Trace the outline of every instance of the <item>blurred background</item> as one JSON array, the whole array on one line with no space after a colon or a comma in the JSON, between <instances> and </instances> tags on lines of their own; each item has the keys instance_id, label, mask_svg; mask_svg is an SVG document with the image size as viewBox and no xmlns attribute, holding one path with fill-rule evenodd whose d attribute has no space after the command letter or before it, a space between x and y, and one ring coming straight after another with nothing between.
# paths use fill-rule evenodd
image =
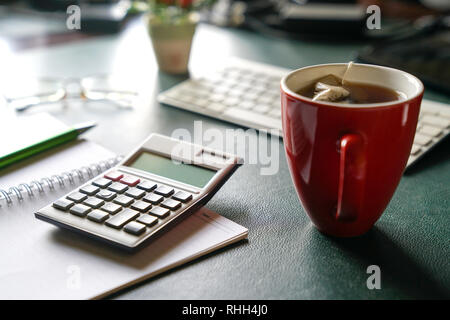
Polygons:
<instances>
[{"instance_id":1,"label":"blurred background","mask_svg":"<svg viewBox=\"0 0 450 320\"><path fill-rule=\"evenodd\" d=\"M250 0L244 1L216 0L212 5L199 10L201 17L201 23L227 28L248 30L266 37L296 41L326 43L336 48L351 43L370 46L361 47L355 57L361 61L393 66L415 73L430 86L439 90L449 91L450 58L449 13L450 1L446 0L269 0ZM123 33L142 22L142 16L150 10L149 5L152 1L108 0L75 1L71 0L0 0L0 48L2 56L9 52L17 52L38 47L49 46L101 37L107 35ZM67 25L68 7L75 4L81 7L82 15L80 29L69 29ZM366 24L369 14L365 8L375 4L380 8L381 18L381 28L369 29Z\"/></svg>"},{"instance_id":2,"label":"blurred background","mask_svg":"<svg viewBox=\"0 0 450 320\"><path fill-rule=\"evenodd\" d=\"M186 50L181 48L163 49L154 39L180 36L189 30L187 19L194 11L196 29L191 52L187 49L190 73L213 68L229 57L235 55L245 58L292 69L307 65L331 62L357 61L395 67L415 74L427 85L426 97L436 100L447 101L450 90L450 1L446 0L252 0L243 1L221 0L214 1L164 0L137 1L123 0L0 0L0 92L24 91L24 80L39 77L58 79L44 84L56 92L63 78L74 92L65 84L63 93L54 100L61 100L63 96L80 98L89 95L82 79L94 75L120 75L124 84L118 84L116 92L140 93L145 99L140 101L147 107L155 102L155 94L190 76L186 72L167 69L163 60L169 51ZM170 32L157 30L154 23L165 25L170 20L172 25L182 26ZM106 79L90 79L90 88L104 85ZM77 12L72 5L79 6L81 21L75 21ZM52 107L51 111L64 118L65 114ZM33 94L20 93L27 98ZM89 117L95 116L91 111Z\"/></svg>"}]
</instances>

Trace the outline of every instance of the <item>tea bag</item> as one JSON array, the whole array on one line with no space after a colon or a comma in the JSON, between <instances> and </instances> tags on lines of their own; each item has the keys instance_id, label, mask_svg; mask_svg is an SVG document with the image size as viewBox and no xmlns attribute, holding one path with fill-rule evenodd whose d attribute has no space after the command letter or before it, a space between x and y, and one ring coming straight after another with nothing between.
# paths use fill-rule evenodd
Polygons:
<instances>
[{"instance_id":1,"label":"tea bag","mask_svg":"<svg viewBox=\"0 0 450 320\"><path fill-rule=\"evenodd\" d=\"M322 82L317 82L315 86L314 96L313 99L314 101L337 102L345 100L349 95L349 91L344 88L340 86L329 85Z\"/></svg>"},{"instance_id":2,"label":"tea bag","mask_svg":"<svg viewBox=\"0 0 450 320\"><path fill-rule=\"evenodd\" d=\"M351 61L347 66L347 68L343 78L341 79L336 76L331 74L326 76L322 78L315 84L313 101L337 102L341 102L350 96L350 92L343 87L344 82L347 74L352 65Z\"/></svg>"}]
</instances>

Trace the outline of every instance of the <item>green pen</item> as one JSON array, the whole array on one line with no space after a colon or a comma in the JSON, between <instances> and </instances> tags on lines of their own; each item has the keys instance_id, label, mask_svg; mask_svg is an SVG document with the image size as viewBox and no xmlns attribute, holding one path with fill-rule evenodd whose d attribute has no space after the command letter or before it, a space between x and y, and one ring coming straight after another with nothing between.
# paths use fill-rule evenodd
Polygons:
<instances>
[{"instance_id":1,"label":"green pen","mask_svg":"<svg viewBox=\"0 0 450 320\"><path fill-rule=\"evenodd\" d=\"M69 129L59 134L49 138L15 151L4 156L0 157L0 169L36 154L67 142L74 140L81 134L96 126L96 122L86 122L73 126Z\"/></svg>"}]
</instances>

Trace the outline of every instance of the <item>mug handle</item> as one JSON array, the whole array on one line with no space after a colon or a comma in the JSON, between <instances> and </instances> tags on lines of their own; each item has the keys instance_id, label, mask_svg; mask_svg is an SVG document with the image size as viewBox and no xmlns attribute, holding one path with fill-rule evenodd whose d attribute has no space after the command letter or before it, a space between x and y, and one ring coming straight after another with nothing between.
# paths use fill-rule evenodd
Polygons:
<instances>
[{"instance_id":1,"label":"mug handle","mask_svg":"<svg viewBox=\"0 0 450 320\"><path fill-rule=\"evenodd\" d=\"M340 154L339 174L338 197L337 208L335 218L340 221L345 222L351 222L357 219L359 214L364 192L364 184L366 172L366 158L364 142L363 138L358 134L350 133L341 137L338 143Z\"/></svg>"}]
</instances>

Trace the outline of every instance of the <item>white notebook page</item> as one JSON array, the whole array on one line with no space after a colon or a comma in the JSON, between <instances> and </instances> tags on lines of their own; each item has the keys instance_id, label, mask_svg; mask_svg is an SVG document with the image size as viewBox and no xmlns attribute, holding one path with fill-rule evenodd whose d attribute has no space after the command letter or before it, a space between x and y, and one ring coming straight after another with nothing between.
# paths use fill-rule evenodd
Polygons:
<instances>
[{"instance_id":1,"label":"white notebook page","mask_svg":"<svg viewBox=\"0 0 450 320\"><path fill-rule=\"evenodd\" d=\"M27 201L8 207L3 204L0 210L0 299L85 299L98 298L182 264L226 245L247 237L247 229L219 215L204 208L183 220L138 252L131 254L76 233L61 229L35 218L33 213L43 206L68 192L68 188L50 193L44 197L37 197L32 201ZM80 163L86 165L113 156L109 151L89 142L84 142L64 151L64 157L57 153L33 165L33 169L26 167L18 171L11 172L0 179L0 186L16 185L22 182L48 175L79 167Z\"/></svg>"}]
</instances>

